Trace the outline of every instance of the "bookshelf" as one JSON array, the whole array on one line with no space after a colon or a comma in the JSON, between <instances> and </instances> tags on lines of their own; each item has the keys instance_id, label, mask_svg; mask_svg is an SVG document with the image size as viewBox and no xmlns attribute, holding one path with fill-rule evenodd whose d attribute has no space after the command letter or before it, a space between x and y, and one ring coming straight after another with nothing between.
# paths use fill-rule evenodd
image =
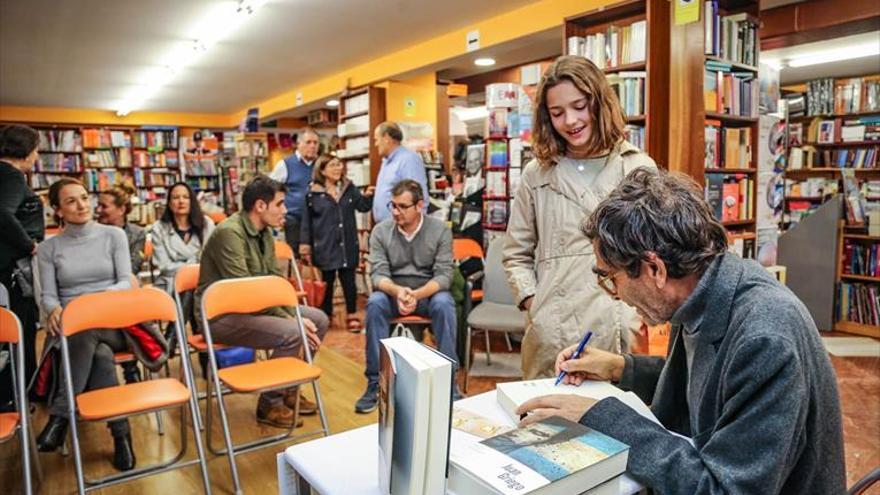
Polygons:
<instances>
[{"instance_id":1,"label":"bookshelf","mask_svg":"<svg viewBox=\"0 0 880 495\"><path fill-rule=\"evenodd\" d=\"M627 121L627 140L645 151L661 166L668 166L668 124L669 106L668 89L670 72L669 67L670 3L660 0L628 0L565 19L564 28L563 54L586 56L605 72L621 101Z\"/></svg>"},{"instance_id":2,"label":"bookshelf","mask_svg":"<svg viewBox=\"0 0 880 495\"><path fill-rule=\"evenodd\" d=\"M669 169L687 174L705 186L707 199L714 208L716 216L728 230L732 240L752 238L756 233L758 136L759 132L758 101L758 78L760 5L756 0L719 0L701 3L700 22L671 26L669 36L670 45L668 95L669 99L668 126L669 153L668 158Z\"/></svg>"},{"instance_id":3,"label":"bookshelf","mask_svg":"<svg viewBox=\"0 0 880 495\"><path fill-rule=\"evenodd\" d=\"M877 265L880 248L880 236L869 234L865 217L853 211L880 211L880 74L872 76L812 80L803 85L806 103L804 115L790 116L787 124L788 140L788 167L784 173L785 205L782 228L792 228L799 220L815 211L830 198L843 194L844 212L835 233L838 245L836 259L834 330L880 338L880 270ZM859 205L847 199L844 182L849 172L853 174L853 185L859 192Z\"/></svg>"},{"instance_id":4,"label":"bookshelf","mask_svg":"<svg viewBox=\"0 0 880 495\"><path fill-rule=\"evenodd\" d=\"M39 159L28 179L33 190L42 197L47 211L46 226L53 226L54 222L49 211L47 193L50 185L61 178L70 177L81 180L92 197L93 207L97 201L97 193L127 180L137 189L137 199L128 221L145 224L155 217L155 212L148 202L164 200L167 186L176 181L180 175L177 147L177 127L148 127L51 125L31 125L40 134Z\"/></svg>"},{"instance_id":5,"label":"bookshelf","mask_svg":"<svg viewBox=\"0 0 880 495\"><path fill-rule=\"evenodd\" d=\"M271 165L268 161L268 138L266 133L256 132L246 132L234 134L234 153L233 166L237 169L238 175L238 179L241 184L246 184L257 175L262 174L267 174L271 172Z\"/></svg>"}]
</instances>

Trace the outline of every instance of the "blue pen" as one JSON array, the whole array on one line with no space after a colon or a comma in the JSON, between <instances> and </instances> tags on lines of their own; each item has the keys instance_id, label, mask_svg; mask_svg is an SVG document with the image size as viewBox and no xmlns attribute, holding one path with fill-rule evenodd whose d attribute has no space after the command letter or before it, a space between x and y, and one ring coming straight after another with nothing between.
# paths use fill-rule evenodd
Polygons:
<instances>
[{"instance_id":1,"label":"blue pen","mask_svg":"<svg viewBox=\"0 0 880 495\"><path fill-rule=\"evenodd\" d=\"M592 332L588 330L580 342L574 354L569 360L578 359L592 336ZM567 371L561 371L554 385L554 386L558 386L566 375L567 375Z\"/></svg>"}]
</instances>

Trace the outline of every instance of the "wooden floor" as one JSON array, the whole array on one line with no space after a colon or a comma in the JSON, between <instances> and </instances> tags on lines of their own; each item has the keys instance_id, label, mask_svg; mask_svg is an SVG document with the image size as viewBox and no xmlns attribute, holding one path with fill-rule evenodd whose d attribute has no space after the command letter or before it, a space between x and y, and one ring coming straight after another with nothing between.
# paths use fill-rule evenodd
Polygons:
<instances>
[{"instance_id":1,"label":"wooden floor","mask_svg":"<svg viewBox=\"0 0 880 495\"><path fill-rule=\"evenodd\" d=\"M843 413L848 485L880 464L880 358L832 357L840 390ZM363 375L363 354L364 336L345 331L338 317L315 361L324 370L320 382L331 432L336 433L375 422L378 414L355 414L352 407L367 383ZM141 416L132 421L133 438L139 466L174 454L178 447L178 412L165 413L165 436L158 436L154 416ZM118 485L96 492L103 494L160 494L177 495L202 492L199 468L194 466ZM240 477L246 494L277 494L275 454L285 449L286 443L237 457ZM114 471L110 463L112 440L104 424L88 424L80 429L85 456L87 474L108 474ZM241 442L263 435L276 433L280 430L259 425L254 420L256 397L251 395L227 396L234 441ZM63 457L58 453L39 454L45 477L40 494L72 494L76 487L72 457ZM0 494L21 493L21 467L18 441L11 441L0 445ZM208 464L214 494L233 493L227 458L208 455ZM470 382L470 395L494 389L497 379L473 377ZM35 415L34 430L38 433L46 421L45 407L39 406ZM306 417L304 427L295 431L314 430L321 426L317 416ZM503 352L504 340L493 341L493 352ZM190 436L187 458L195 458L195 448ZM215 445L223 442L216 427ZM199 378L199 387L205 384Z\"/></svg>"},{"instance_id":2,"label":"wooden floor","mask_svg":"<svg viewBox=\"0 0 880 495\"><path fill-rule=\"evenodd\" d=\"M354 413L353 406L366 384L362 366L329 349L325 349L318 353L316 362L324 370L320 382L331 432L339 432L376 422L377 412L364 415ZM179 414L176 410L165 414L165 435L158 436L154 415L140 416L132 420L133 441L139 467L156 460L173 456L179 446ZM198 465L103 489L95 493L108 494L171 494L198 493L203 490ZM276 469L276 454L294 441L239 456L237 465L244 492L251 494L277 494ZM112 439L104 424L87 424L79 429L87 471L97 476L114 473L110 460L113 452ZM233 440L237 443L265 435L275 434L283 430L256 424L255 418L255 395L227 395L227 401L233 432ZM64 457L59 453L39 454L45 477L40 494L63 494L75 492L76 486L73 456ZM16 440L0 445L0 493L21 493L20 449ZM218 494L233 493L227 458L214 456L208 453L208 465L213 492ZM305 417L305 425L294 432L318 430L320 421L317 415ZM47 421L42 405L35 416L35 435ZM187 458L192 459L196 457L190 429ZM215 446L223 443L217 419L215 423ZM306 387L306 395L311 397L311 389ZM201 404L204 414L204 400Z\"/></svg>"}]
</instances>

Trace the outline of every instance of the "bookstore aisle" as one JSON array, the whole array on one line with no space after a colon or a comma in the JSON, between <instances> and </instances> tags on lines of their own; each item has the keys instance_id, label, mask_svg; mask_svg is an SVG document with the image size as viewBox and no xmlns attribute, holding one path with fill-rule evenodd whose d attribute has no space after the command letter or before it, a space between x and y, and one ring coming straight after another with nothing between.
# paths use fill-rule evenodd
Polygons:
<instances>
[{"instance_id":1,"label":"bookstore aisle","mask_svg":"<svg viewBox=\"0 0 880 495\"><path fill-rule=\"evenodd\" d=\"M685 174L698 183L715 217L726 229L730 252L763 264L805 304L818 327L836 373L843 409L848 486L880 463L880 184L880 3L869 0L703 0L692 2L657 0L515 0L491 2L413 0L403 9L396 0L313 2L266 0L124 2L115 9L94 9L94 2L78 1L73 9L60 9L53 2L0 0L0 125L23 124L37 130L39 156L24 180L42 201L47 238L62 232L48 199L51 184L69 177L83 182L93 209L102 191L127 182L135 191L127 221L147 229L149 242L137 279L150 286L159 274L149 229L164 214L172 185L186 183L204 213L218 223L242 210L242 193L249 182L282 166L298 152L307 128L319 136L319 154L332 154L344 164L344 177L363 193L371 192L386 161L374 132L383 121L397 122L404 136L401 145L415 152L424 166L429 214L448 223L455 240L470 239L482 252L456 261L456 267L473 286L472 301L484 298L482 275L488 244L505 237L524 171L534 160L535 98L543 73L560 56L582 57L594 64L613 90L625 120L625 139L653 159L659 168ZM350 332L339 289L330 330L317 358L330 429L334 434L377 422L378 414L355 414L352 407L364 388L365 330ZM469 395L489 391L519 372L521 335L474 335ZM160 435L154 416L137 417L131 425L140 467L176 449L178 411L168 411ZM244 493L278 493L275 456L283 445L237 456ZM200 492L199 469L190 467L102 489L100 493ZM358 313L362 322L371 292L370 237L375 224L371 212L356 213ZM115 473L109 461L113 448L101 424L83 426L84 467L91 476ZM71 493L76 487L73 455L38 454L45 476L39 493ZM254 421L255 398L237 395L228 401L234 436L254 437L278 432ZM19 442L0 443L0 485L5 494L23 491ZM233 491L227 458L208 454L208 466L215 493ZM47 422L47 406L36 404L31 427L37 435ZM636 351L664 355L662 332ZM458 358L465 356L464 323L458 334ZM0 346L0 380L9 355ZM170 360L170 376L179 379L177 357ZM306 416L305 428L318 427L318 416ZM37 350L42 350L45 330L37 330ZM190 431L188 459L195 457Z\"/></svg>"}]
</instances>

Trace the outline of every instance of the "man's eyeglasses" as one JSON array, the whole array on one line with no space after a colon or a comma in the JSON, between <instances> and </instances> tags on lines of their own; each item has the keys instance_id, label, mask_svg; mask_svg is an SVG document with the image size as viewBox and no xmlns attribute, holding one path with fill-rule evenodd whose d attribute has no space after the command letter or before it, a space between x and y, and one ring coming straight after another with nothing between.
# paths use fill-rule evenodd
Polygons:
<instances>
[{"instance_id":1,"label":"man's eyeglasses","mask_svg":"<svg viewBox=\"0 0 880 495\"><path fill-rule=\"evenodd\" d=\"M401 204L397 204L392 201L390 201L387 205L388 209L391 210L397 211L401 211L401 212L413 207L416 206L416 203L407 205Z\"/></svg>"},{"instance_id":2,"label":"man's eyeglasses","mask_svg":"<svg viewBox=\"0 0 880 495\"><path fill-rule=\"evenodd\" d=\"M606 272L594 267L593 270L597 277L597 284L612 297L617 297L617 287L614 278L620 271Z\"/></svg>"}]
</instances>

